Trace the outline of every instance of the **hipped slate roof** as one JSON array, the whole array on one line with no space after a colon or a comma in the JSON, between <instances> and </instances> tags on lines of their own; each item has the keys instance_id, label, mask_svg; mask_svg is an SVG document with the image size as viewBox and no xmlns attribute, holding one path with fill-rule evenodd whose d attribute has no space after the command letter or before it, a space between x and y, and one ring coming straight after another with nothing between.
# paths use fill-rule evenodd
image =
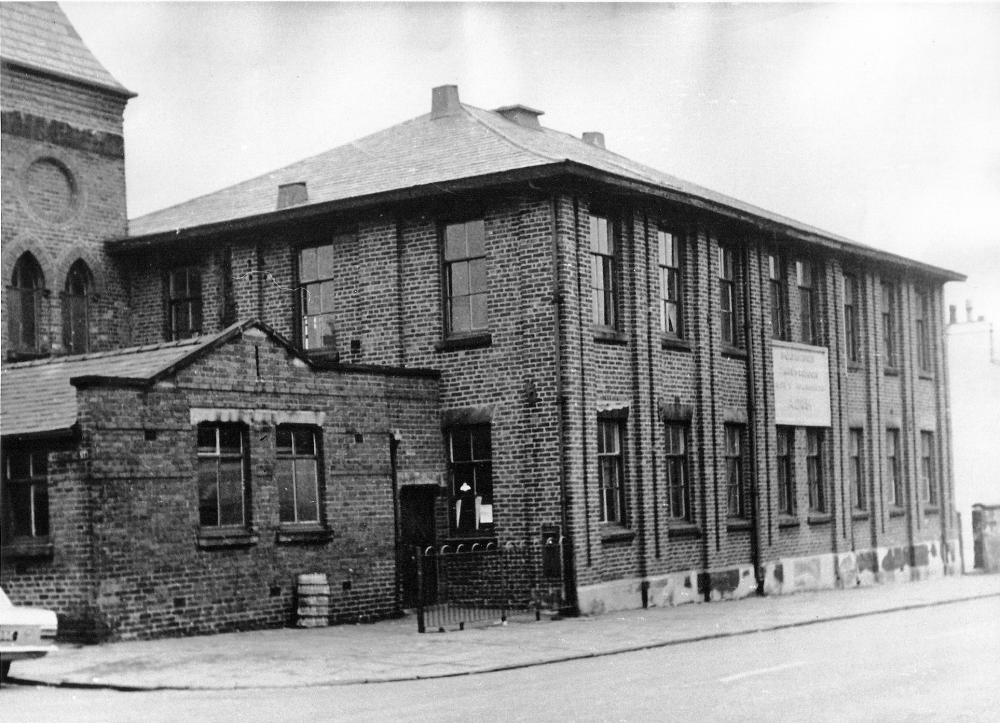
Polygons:
<instances>
[{"instance_id":1,"label":"hipped slate roof","mask_svg":"<svg viewBox=\"0 0 1000 723\"><path fill-rule=\"evenodd\" d=\"M272 172L162 210L129 221L129 238L113 244L125 248L141 246L144 241L207 235L230 228L292 217L350 200L368 199L373 203L392 197L446 192L450 184L461 181L489 183L533 172L540 176L570 174L611 182L630 184L641 192L656 193L742 218L761 221L811 241L829 244L846 251L916 267L948 278L961 279L960 275L872 248L677 178L560 131L517 123L496 112L458 103L452 113L437 117L429 113ZM303 182L307 185L308 203L291 209L277 210L278 186Z\"/></svg>"},{"instance_id":2,"label":"hipped slate roof","mask_svg":"<svg viewBox=\"0 0 1000 723\"><path fill-rule=\"evenodd\" d=\"M0 57L6 62L89 84L127 96L134 95L118 82L103 66L85 45L59 6L53 2L0 2Z\"/></svg>"},{"instance_id":3,"label":"hipped slate roof","mask_svg":"<svg viewBox=\"0 0 1000 723\"><path fill-rule=\"evenodd\" d=\"M83 378L99 378L120 383L142 384L151 383L191 362L203 353L238 334L250 326L258 326L269 331L265 326L253 321L233 325L219 333L184 340L89 354L48 358L39 360L10 364L3 367L0 390L0 435L27 435L68 430L78 421L77 391L72 382Z\"/></svg>"},{"instance_id":4,"label":"hipped slate roof","mask_svg":"<svg viewBox=\"0 0 1000 723\"><path fill-rule=\"evenodd\" d=\"M565 133L542 127L529 129L496 113L461 103L461 112L436 118L426 114L272 172L162 210L130 220L129 236L155 234L275 212L278 185L306 181L310 205L457 180L570 162L615 175L730 205L758 216L773 218L820 233L825 233L682 180Z\"/></svg>"}]
</instances>

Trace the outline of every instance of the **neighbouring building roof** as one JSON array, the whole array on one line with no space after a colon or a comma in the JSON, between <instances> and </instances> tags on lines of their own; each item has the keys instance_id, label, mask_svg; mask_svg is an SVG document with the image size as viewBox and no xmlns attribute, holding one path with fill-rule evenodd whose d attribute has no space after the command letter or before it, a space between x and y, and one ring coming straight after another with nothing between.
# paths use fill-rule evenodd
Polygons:
<instances>
[{"instance_id":1,"label":"neighbouring building roof","mask_svg":"<svg viewBox=\"0 0 1000 723\"><path fill-rule=\"evenodd\" d=\"M151 380L164 371L173 368L195 352L215 340L215 336L205 336L186 340L129 348L106 352L50 358L6 365L2 370L2 383L0 391L0 435L22 435L70 429L76 422L78 413L76 390L70 381L75 378L97 376L113 379L133 380L140 379Z\"/></svg>"},{"instance_id":2,"label":"neighbouring building roof","mask_svg":"<svg viewBox=\"0 0 1000 723\"><path fill-rule=\"evenodd\" d=\"M0 56L4 62L78 81L130 96L134 95L118 82L96 58L83 42L60 7L55 2L0 2Z\"/></svg>"},{"instance_id":3,"label":"neighbouring building roof","mask_svg":"<svg viewBox=\"0 0 1000 723\"><path fill-rule=\"evenodd\" d=\"M933 273L957 279L962 276L872 248L672 176L608 150L596 143L541 126L536 119L541 112L515 105L491 111L456 102L455 108L446 114L429 113L269 173L171 207L129 220L129 238L116 243L124 249L142 237L182 236L186 230L279 218L280 214L333 205L348 199L370 198L373 203L386 194L421 188L431 192L451 182L478 178L495 181L504 175L527 171L578 172L602 180L622 181L715 209L729 209L742 216L768 222L810 238L886 260L921 267ZM278 210L278 186L305 183L307 201L295 208Z\"/></svg>"}]
</instances>

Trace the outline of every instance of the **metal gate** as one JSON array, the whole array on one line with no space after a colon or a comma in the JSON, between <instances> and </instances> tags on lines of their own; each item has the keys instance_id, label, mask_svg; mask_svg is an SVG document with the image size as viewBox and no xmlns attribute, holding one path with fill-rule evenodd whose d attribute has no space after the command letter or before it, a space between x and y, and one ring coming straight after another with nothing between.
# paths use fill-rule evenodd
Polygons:
<instances>
[{"instance_id":1,"label":"metal gate","mask_svg":"<svg viewBox=\"0 0 1000 723\"><path fill-rule=\"evenodd\" d=\"M500 543L496 541L458 543L412 548L418 580L417 620L419 633L431 630L464 629L467 623L505 622L513 611L534 611L537 620L545 609L558 610L562 605L562 538L556 535L548 535L539 540Z\"/></svg>"}]
</instances>

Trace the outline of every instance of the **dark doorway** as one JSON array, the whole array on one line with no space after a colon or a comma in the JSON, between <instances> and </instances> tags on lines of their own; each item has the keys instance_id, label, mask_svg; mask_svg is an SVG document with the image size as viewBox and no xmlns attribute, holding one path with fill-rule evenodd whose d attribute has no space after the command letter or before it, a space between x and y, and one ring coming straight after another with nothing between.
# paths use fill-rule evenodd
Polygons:
<instances>
[{"instance_id":1,"label":"dark doorway","mask_svg":"<svg viewBox=\"0 0 1000 723\"><path fill-rule=\"evenodd\" d=\"M419 486L405 486L400 489L400 548L397 554L400 571L400 578L403 608L416 607L418 600L418 584L417 565L422 563L424 576L424 604L436 603L436 580L435 557L429 557L418 559L415 554L415 547L424 548L435 544L435 501L438 491L436 486L423 485Z\"/></svg>"}]
</instances>

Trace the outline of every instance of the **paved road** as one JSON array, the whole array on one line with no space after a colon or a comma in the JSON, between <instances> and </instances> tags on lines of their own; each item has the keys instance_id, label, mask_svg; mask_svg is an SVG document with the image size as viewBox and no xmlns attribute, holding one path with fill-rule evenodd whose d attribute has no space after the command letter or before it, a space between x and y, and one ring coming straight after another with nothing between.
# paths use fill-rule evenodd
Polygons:
<instances>
[{"instance_id":1,"label":"paved road","mask_svg":"<svg viewBox=\"0 0 1000 723\"><path fill-rule=\"evenodd\" d=\"M676 718L718 720L994 720L1000 703L1000 600L991 598L756 634L497 673L413 682L272 690L126 693L13 686L0 693L0 704L6 721L351 720L663 720Z\"/></svg>"}]
</instances>

